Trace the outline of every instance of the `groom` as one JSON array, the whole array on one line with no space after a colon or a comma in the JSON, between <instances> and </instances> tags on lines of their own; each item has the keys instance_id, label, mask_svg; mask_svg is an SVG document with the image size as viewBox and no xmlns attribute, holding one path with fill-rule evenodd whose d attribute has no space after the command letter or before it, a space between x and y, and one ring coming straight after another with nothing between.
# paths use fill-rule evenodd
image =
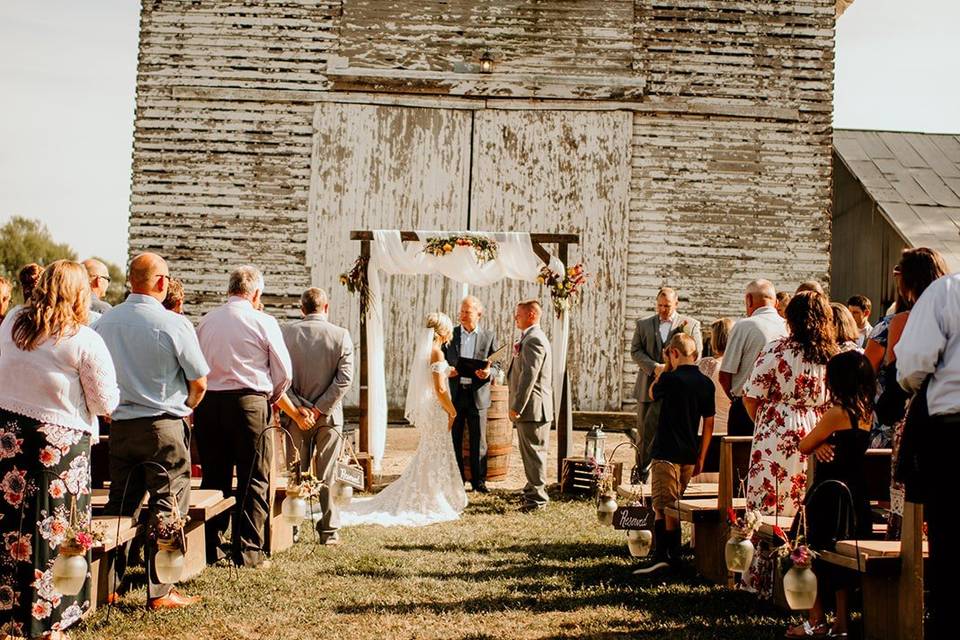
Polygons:
<instances>
[{"instance_id":1,"label":"groom","mask_svg":"<svg viewBox=\"0 0 960 640\"><path fill-rule=\"evenodd\" d=\"M471 481L474 490L481 493L489 492L485 483L487 471L486 416L491 403L490 382L500 371L500 363L476 371L475 377L461 376L456 369L458 359L462 357L481 360L488 358L497 348L495 335L492 330L480 328L479 323L483 313L483 307L479 299L473 296L467 296L462 300L459 312L460 324L454 329L452 338L444 348L445 359L451 366L449 382L452 400L457 412L451 431L456 459L462 480L465 480L462 447L465 429L469 436Z\"/></svg>"},{"instance_id":2,"label":"groom","mask_svg":"<svg viewBox=\"0 0 960 640\"><path fill-rule=\"evenodd\" d=\"M514 350L508 371L509 397L509 419L516 424L521 455L527 479L527 483L523 490L523 503L519 510L528 512L545 508L548 501L546 490L546 454L548 449L549 433L554 414L551 370L552 356L550 343L539 325L542 309L539 301L529 300L518 303L515 313L516 326L521 332L520 338L514 345Z\"/></svg>"}]
</instances>

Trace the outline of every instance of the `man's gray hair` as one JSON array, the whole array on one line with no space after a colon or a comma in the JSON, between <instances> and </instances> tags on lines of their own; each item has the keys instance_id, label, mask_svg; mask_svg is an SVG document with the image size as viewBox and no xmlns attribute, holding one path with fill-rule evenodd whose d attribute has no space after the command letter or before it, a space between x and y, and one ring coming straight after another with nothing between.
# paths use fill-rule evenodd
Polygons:
<instances>
[{"instance_id":1,"label":"man's gray hair","mask_svg":"<svg viewBox=\"0 0 960 640\"><path fill-rule=\"evenodd\" d=\"M300 303L303 313L307 315L311 314L322 313L329 302L328 294L321 288L312 287L304 291L300 298Z\"/></svg>"},{"instance_id":2,"label":"man's gray hair","mask_svg":"<svg viewBox=\"0 0 960 640\"><path fill-rule=\"evenodd\" d=\"M264 282L262 274L256 267L249 265L244 265L236 269L231 273L228 288L228 295L239 296L250 296L259 290L262 294L264 287Z\"/></svg>"},{"instance_id":3,"label":"man's gray hair","mask_svg":"<svg viewBox=\"0 0 960 640\"><path fill-rule=\"evenodd\" d=\"M757 279L752 281L747 285L745 293L754 296L773 301L776 301L776 290L773 284L769 280L763 279Z\"/></svg>"},{"instance_id":4,"label":"man's gray hair","mask_svg":"<svg viewBox=\"0 0 960 640\"><path fill-rule=\"evenodd\" d=\"M466 303L470 302L469 303L476 307L479 313L483 314L484 308L482 302L476 296L468 295L463 298L461 302L461 306Z\"/></svg>"}]
</instances>

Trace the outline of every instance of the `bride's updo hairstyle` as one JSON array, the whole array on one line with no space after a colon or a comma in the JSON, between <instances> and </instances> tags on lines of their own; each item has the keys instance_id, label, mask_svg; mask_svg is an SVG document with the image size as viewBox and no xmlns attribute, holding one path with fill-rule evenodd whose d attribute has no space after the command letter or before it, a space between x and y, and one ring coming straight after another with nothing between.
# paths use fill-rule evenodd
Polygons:
<instances>
[{"instance_id":1,"label":"bride's updo hairstyle","mask_svg":"<svg viewBox=\"0 0 960 640\"><path fill-rule=\"evenodd\" d=\"M435 335L439 337L446 342L452 337L453 325L451 320L446 314L439 312L434 312L427 315L426 327L434 330Z\"/></svg>"}]
</instances>

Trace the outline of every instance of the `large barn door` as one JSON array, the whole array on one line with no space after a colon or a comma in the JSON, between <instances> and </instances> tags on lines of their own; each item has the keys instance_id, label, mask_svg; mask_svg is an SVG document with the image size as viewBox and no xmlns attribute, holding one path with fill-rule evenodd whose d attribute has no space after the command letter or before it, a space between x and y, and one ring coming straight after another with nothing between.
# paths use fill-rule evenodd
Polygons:
<instances>
[{"instance_id":1,"label":"large barn door","mask_svg":"<svg viewBox=\"0 0 960 640\"><path fill-rule=\"evenodd\" d=\"M517 110L482 110L475 114L471 201L471 228L479 230L570 232L581 233L581 245L571 250L569 262L584 260L592 277L579 306L572 312L569 366L574 408L581 410L620 410L624 349L622 341L625 306L628 207L629 203L631 116L628 112ZM495 285L477 293L486 303L490 320L494 321L502 338L514 335L511 311L515 302L525 297L538 297L549 306L550 297L540 286L513 282Z\"/></svg>"},{"instance_id":2,"label":"large barn door","mask_svg":"<svg viewBox=\"0 0 960 640\"><path fill-rule=\"evenodd\" d=\"M386 228L456 230L466 228L472 112L459 110L339 103L319 103L315 113L308 223L308 259L314 285L325 288L331 295L331 321L349 328L356 340L359 336L359 301L338 284L338 277L357 257L359 244L348 239L350 230ZM389 402L393 406L402 405L406 387L408 361L416 334L428 310L456 310L458 289L440 277L402 276L384 279L386 375ZM358 402L358 385L354 385L347 404Z\"/></svg>"}]
</instances>

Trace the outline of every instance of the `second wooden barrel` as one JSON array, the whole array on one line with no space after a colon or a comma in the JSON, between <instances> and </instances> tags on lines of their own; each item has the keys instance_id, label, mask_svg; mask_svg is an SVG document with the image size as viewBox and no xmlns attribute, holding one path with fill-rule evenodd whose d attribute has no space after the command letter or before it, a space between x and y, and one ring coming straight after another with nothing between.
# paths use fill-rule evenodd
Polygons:
<instances>
[{"instance_id":1,"label":"second wooden barrel","mask_svg":"<svg viewBox=\"0 0 960 640\"><path fill-rule=\"evenodd\" d=\"M508 417L508 387L504 385L491 384L491 404L487 412L486 427L487 461L487 480L492 481L502 480L507 476L510 454L512 450L513 436L513 426ZM471 472L469 466L469 436L465 432L462 450L466 480L471 480Z\"/></svg>"}]
</instances>

